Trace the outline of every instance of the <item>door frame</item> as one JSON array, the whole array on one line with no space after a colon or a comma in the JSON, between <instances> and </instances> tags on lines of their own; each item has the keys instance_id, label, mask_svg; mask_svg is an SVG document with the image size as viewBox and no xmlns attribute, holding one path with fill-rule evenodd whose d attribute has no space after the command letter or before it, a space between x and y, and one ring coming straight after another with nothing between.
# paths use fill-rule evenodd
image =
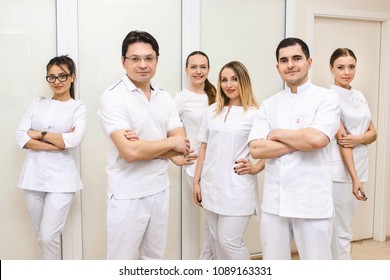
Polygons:
<instances>
[{"instance_id":1,"label":"door frame","mask_svg":"<svg viewBox=\"0 0 390 280\"><path fill-rule=\"evenodd\" d=\"M181 65L184 65L188 54L195 50L200 50L200 12L201 6L200 0L182 0L182 54ZM181 207L181 235L182 233L181 242L181 259L190 259L199 256L199 251L192 252L191 249L194 245L199 248L200 240L200 231L194 231L191 227L191 222L188 218L190 215L188 207ZM187 87L187 74L182 66L181 83L181 88L184 89ZM181 205L188 204L188 197L181 190ZM184 244L183 236L188 236L195 237L190 242L196 243L194 244ZM183 181L182 177L181 181Z\"/></svg>"},{"instance_id":2,"label":"door frame","mask_svg":"<svg viewBox=\"0 0 390 280\"><path fill-rule=\"evenodd\" d=\"M307 43L311 49L315 49L314 42L314 28L315 18L323 17L324 18L331 18L355 20L373 21L381 24L381 38L380 65L378 107L378 112L377 129L379 137L377 139L376 164L375 178L376 184L375 190L374 213L373 239L379 241L385 241L387 229L387 207L389 194L388 193L388 184L390 181L390 175L388 171L390 168L390 164L388 160L390 156L390 145L386 139L390 139L390 128L387 122L390 116L390 98L387 93L390 91L390 60L390 14L366 11L354 10L348 10L325 8L309 8L307 12ZM293 12L290 18L294 18Z\"/></svg>"},{"instance_id":3,"label":"door frame","mask_svg":"<svg viewBox=\"0 0 390 280\"><path fill-rule=\"evenodd\" d=\"M56 0L57 37L57 55L63 55L67 54L75 61L76 67L76 73L78 73L78 14L78 0ZM82 247L82 227L81 198L82 192L78 191L75 195L62 236L62 258L65 260L83 260ZM79 171L80 169L80 148L72 149L72 153ZM76 78L75 87L75 97L80 98L78 86Z\"/></svg>"}]
</instances>

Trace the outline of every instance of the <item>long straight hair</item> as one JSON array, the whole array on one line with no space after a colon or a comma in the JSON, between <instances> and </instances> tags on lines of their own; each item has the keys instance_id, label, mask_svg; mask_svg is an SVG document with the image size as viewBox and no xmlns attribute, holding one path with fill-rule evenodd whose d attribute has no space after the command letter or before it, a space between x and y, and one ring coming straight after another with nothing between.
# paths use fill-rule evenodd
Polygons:
<instances>
[{"instance_id":1,"label":"long straight hair","mask_svg":"<svg viewBox=\"0 0 390 280\"><path fill-rule=\"evenodd\" d=\"M241 63L237 61L231 61L223 66L219 73L218 80L218 89L216 99L217 104L216 109L216 113L218 114L223 111L223 107L228 105L229 99L223 91L221 84L221 78L222 72L225 68L229 68L234 72L238 79L239 88L238 88L240 96L241 103L243 107L244 111L247 111L249 107L260 108L253 94L252 86L249 74L245 66Z\"/></svg>"}]
</instances>

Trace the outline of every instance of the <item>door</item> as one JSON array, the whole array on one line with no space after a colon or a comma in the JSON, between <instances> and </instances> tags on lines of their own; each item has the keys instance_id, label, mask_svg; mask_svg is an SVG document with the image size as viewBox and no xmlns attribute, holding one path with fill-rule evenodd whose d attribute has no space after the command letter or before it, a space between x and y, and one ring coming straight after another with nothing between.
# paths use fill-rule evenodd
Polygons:
<instances>
[{"instance_id":1,"label":"door","mask_svg":"<svg viewBox=\"0 0 390 280\"><path fill-rule=\"evenodd\" d=\"M332 82L332 78L329 69L329 60L330 56L335 49L339 47L347 47L353 50L357 58L357 70L354 81L352 83L352 87L362 91L366 98L370 108L374 124L377 128L378 110L379 86L380 70L381 22L350 19L315 17L314 24L313 55L312 53L313 60L312 81L317 84L328 88ZM359 206L357 211L354 216L353 225L353 239L356 240L364 239L373 237L374 215L375 179L376 147L376 142L369 146L369 180L365 185L366 193L369 199L365 202L359 202ZM324 34L330 34L325 37Z\"/></svg>"}]
</instances>

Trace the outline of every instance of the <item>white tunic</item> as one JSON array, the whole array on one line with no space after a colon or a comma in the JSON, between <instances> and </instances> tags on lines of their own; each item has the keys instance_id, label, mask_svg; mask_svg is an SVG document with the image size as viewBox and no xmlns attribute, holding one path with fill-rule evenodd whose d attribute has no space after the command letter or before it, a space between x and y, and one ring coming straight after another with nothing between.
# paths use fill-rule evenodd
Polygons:
<instances>
[{"instance_id":1,"label":"white tunic","mask_svg":"<svg viewBox=\"0 0 390 280\"><path fill-rule=\"evenodd\" d=\"M148 101L144 93L134 85L125 74L122 79L117 83L110 87L102 94L98 111L99 118L108 138L108 146L109 144L107 169L108 181L108 196L114 195L116 199L129 199L140 198L155 194L167 189L169 185L168 170L168 160L164 159L155 159L147 161L138 161L129 163L120 156L117 149L110 137L111 133L117 130L126 129L130 129L134 131L140 139L145 140L156 141L166 139L169 131L182 126L175 104L171 96L153 85L150 101Z\"/></svg>"},{"instance_id":2,"label":"white tunic","mask_svg":"<svg viewBox=\"0 0 390 280\"><path fill-rule=\"evenodd\" d=\"M208 98L207 94L201 94L195 93L185 88L183 91L177 93L174 98L179 115L183 123L186 133L187 138L190 140L191 147L197 155L198 153L201 142L197 138L198 132L204 115L208 106ZM183 166L187 174L193 177L195 172L196 164L196 160L193 165Z\"/></svg>"},{"instance_id":3,"label":"white tunic","mask_svg":"<svg viewBox=\"0 0 390 280\"><path fill-rule=\"evenodd\" d=\"M31 138L27 134L30 129L41 131L45 131L62 134L65 145L65 149L61 151L39 151L29 150L25 160L21 175L18 183L18 187L24 189L46 192L75 192L83 187L78 168L77 168L69 149L78 147L83 139L86 123L87 108L83 101L71 99L65 102L61 102L53 99L38 98L31 104L18 127L15 136L17 145L22 149ZM74 128L73 132L70 131Z\"/></svg>"},{"instance_id":4,"label":"white tunic","mask_svg":"<svg viewBox=\"0 0 390 280\"><path fill-rule=\"evenodd\" d=\"M334 85L332 85L331 89L338 93L340 101L341 120L345 128L347 133L354 135L361 135L368 131L371 120L371 116L369 107L365 98L361 92L356 90L350 90ZM368 168L369 154L367 145L359 144L352 149L355 167L358 176L361 182L368 182ZM338 144L334 141L333 148L333 154L332 158L333 170L333 180L339 182L352 182L348 171L343 162Z\"/></svg>"},{"instance_id":5,"label":"white tunic","mask_svg":"<svg viewBox=\"0 0 390 280\"><path fill-rule=\"evenodd\" d=\"M268 159L266 163L262 210L268 213L286 217L303 218L328 218L333 216L332 187L331 144L324 148L311 151L296 151L276 158ZM310 127L321 131L331 139L333 139L339 127L340 113L338 96L332 91L313 85L309 81L303 85L299 87L296 94L292 94L289 87L264 101L254 122L248 141L259 139L266 139L269 133L275 129L284 129L295 130Z\"/></svg>"},{"instance_id":6,"label":"white tunic","mask_svg":"<svg viewBox=\"0 0 390 280\"><path fill-rule=\"evenodd\" d=\"M198 135L198 140L207 144L206 155L202 171L200 184L202 193L202 204L204 208L217 214L235 216L242 216L254 214L258 204L257 199L257 176L248 174L244 175L239 175L234 172L235 161L241 158L249 158L249 149L247 143L248 136L254 119L256 115L257 109L249 108L245 113L242 106L232 106L228 116L227 114L229 108L225 106L221 113L217 115L215 111L216 104L212 104L207 110Z\"/></svg>"}]
</instances>

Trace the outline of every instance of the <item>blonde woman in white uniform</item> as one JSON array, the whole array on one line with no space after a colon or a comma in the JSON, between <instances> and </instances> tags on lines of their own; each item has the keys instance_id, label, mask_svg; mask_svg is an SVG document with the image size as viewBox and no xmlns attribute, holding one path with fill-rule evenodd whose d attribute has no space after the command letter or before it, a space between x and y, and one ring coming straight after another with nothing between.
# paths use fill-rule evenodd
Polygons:
<instances>
[{"instance_id":1,"label":"blonde woman in white uniform","mask_svg":"<svg viewBox=\"0 0 390 280\"><path fill-rule=\"evenodd\" d=\"M189 225L190 231L188 235L182 235L183 240L182 245L188 249L184 251L189 251L188 255L183 255L183 259L213 259L213 249L207 223L205 225L205 230L203 246L201 253L198 252L198 242L195 241L199 239L198 233L199 231L199 207L192 201L192 189L198 151L201 143L197 140L197 136L202 119L208 106L215 102L216 88L211 84L207 78L210 69L209 58L204 52L198 51L194 51L187 56L185 67L190 82L187 88L182 91L178 92L174 98L177 108L185 129L187 137L190 141L193 153L186 157L179 156L170 159L177 165L183 166L183 196L189 199L187 204L183 205L188 211L190 216L183 216L182 222Z\"/></svg>"},{"instance_id":2,"label":"blonde woman in white uniform","mask_svg":"<svg viewBox=\"0 0 390 280\"><path fill-rule=\"evenodd\" d=\"M334 84L331 88L337 93L340 99L341 119L340 128L336 136L337 140L333 147L333 155L332 159L333 171L333 195L335 211L334 227L334 231L332 243L332 253L334 259L351 259L350 250L351 248L350 243L352 239L352 219L358 205L358 201L364 201L367 199L364 189L364 183L368 181L368 150L367 146L376 140L376 131L372 121L369 107L365 98L361 92L353 89L350 84L353 80L355 75L357 59L353 51L347 48L337 48L330 57L330 69L334 77Z\"/></svg>"},{"instance_id":3,"label":"blonde woman in white uniform","mask_svg":"<svg viewBox=\"0 0 390 280\"><path fill-rule=\"evenodd\" d=\"M254 165L249 159L249 149L247 141L252 124L257 112L258 105L253 95L249 74L244 65L237 61L233 61L223 66L219 74L216 102L208 108L197 137L202 143L200 147L194 179L194 198L196 203L205 209L206 219L209 225L211 234L216 250L215 259L241 259L248 260L250 256L243 241L243 236L252 215L257 213L258 207L257 180L256 174L264 169L264 161L260 160Z\"/></svg>"},{"instance_id":4,"label":"blonde woman in white uniform","mask_svg":"<svg viewBox=\"0 0 390 280\"><path fill-rule=\"evenodd\" d=\"M69 150L79 146L84 135L87 109L85 103L74 98L75 65L72 59L66 56L61 56L51 59L47 66L47 80L53 92L53 98L38 98L31 104L17 129L15 136L17 145L22 149L29 149L17 187L24 189L28 209L37 235L41 253L43 259L61 260L61 239L60 239L75 192L83 188L78 170Z\"/></svg>"}]
</instances>

